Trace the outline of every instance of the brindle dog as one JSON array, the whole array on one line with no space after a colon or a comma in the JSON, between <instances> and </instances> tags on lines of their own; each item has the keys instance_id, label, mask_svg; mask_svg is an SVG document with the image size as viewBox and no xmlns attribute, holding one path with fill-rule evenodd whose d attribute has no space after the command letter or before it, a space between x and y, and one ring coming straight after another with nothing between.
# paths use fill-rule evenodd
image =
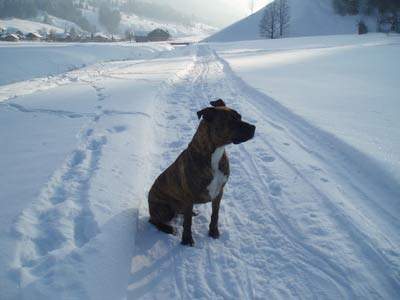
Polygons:
<instances>
[{"instance_id":1,"label":"brindle dog","mask_svg":"<svg viewBox=\"0 0 400 300\"><path fill-rule=\"evenodd\" d=\"M229 178L229 162L223 146L230 144L240 144L254 137L255 126L242 121L239 113L225 105L224 101L220 99L209 103L213 106L197 112L198 118L202 120L188 148L183 151L172 165L167 168L156 180L151 188L148 196L150 219L149 221L162 231L169 234L175 234L175 229L167 223L173 219L177 214L184 214L182 245L194 245L191 229L194 204L212 202L212 213L209 228L209 235L214 238L219 238L218 221L219 208L224 186Z\"/></svg>"}]
</instances>

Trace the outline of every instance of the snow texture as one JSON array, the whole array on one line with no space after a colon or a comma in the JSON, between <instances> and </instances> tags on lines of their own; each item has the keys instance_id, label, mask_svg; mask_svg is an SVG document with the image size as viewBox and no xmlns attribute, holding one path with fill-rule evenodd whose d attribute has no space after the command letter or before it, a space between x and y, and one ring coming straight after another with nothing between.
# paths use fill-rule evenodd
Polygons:
<instances>
[{"instance_id":1,"label":"snow texture","mask_svg":"<svg viewBox=\"0 0 400 300\"><path fill-rule=\"evenodd\" d=\"M398 36L370 35L366 37L353 36L313 37L285 40L195 45L162 52L150 59L116 61L96 64L57 75L0 86L0 206L0 299L349 299L400 299L400 253L399 119L392 116L399 111L397 82L391 77L399 67L398 55L400 48ZM207 236L211 205L198 205L199 214L193 221L194 248L180 245L181 216L172 222L178 228L178 236L165 235L148 223L147 192L155 179L189 143L198 125L196 112L218 97L242 114L243 119L257 126L255 138L247 143L225 147L230 160L231 175L225 189L220 212L220 237L217 241Z\"/></svg>"}]
</instances>

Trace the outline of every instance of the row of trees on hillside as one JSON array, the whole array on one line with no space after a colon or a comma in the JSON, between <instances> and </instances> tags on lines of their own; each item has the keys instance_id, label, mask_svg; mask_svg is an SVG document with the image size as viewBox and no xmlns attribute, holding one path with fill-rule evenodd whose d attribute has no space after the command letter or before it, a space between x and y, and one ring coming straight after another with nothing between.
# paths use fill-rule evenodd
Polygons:
<instances>
[{"instance_id":1,"label":"row of trees on hillside","mask_svg":"<svg viewBox=\"0 0 400 300\"><path fill-rule=\"evenodd\" d=\"M343 16L348 15L377 15L377 27L379 31L388 31L388 30L400 32L400 0L332 0L332 4L334 9L336 13Z\"/></svg>"},{"instance_id":2,"label":"row of trees on hillside","mask_svg":"<svg viewBox=\"0 0 400 300\"><path fill-rule=\"evenodd\" d=\"M336 13L343 15L359 15L357 14L371 15L377 12L381 13L396 12L400 10L400 0L331 0Z\"/></svg>"},{"instance_id":3,"label":"row of trees on hillside","mask_svg":"<svg viewBox=\"0 0 400 300\"><path fill-rule=\"evenodd\" d=\"M121 14L119 10L111 8L113 7L104 1L100 6L99 11L99 22L111 33L116 33L118 32L118 28L121 20Z\"/></svg>"},{"instance_id":4,"label":"row of trees on hillside","mask_svg":"<svg viewBox=\"0 0 400 300\"><path fill-rule=\"evenodd\" d=\"M263 15L260 22L259 27L260 36L268 39L272 39L284 37L289 29L290 19L290 10L289 5L287 0L276 0L273 2L264 9Z\"/></svg>"}]
</instances>

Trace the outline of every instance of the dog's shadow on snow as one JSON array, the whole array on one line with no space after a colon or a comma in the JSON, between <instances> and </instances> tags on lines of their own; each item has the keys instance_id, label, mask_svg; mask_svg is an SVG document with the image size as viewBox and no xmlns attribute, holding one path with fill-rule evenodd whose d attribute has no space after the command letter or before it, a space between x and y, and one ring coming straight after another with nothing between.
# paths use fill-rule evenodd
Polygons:
<instances>
[{"instance_id":1,"label":"dog's shadow on snow","mask_svg":"<svg viewBox=\"0 0 400 300\"><path fill-rule=\"evenodd\" d=\"M139 222L136 237L134 253L131 263L131 274L128 285L128 295L134 299L142 297L149 293L154 296L155 289L160 284L173 287L178 281L185 280L185 278L175 278L184 274L185 264L198 260L198 256L203 253L204 248L208 247L208 243L222 243L229 235L222 235L219 240L214 240L207 235L209 218L205 217L209 214L203 211L200 215L195 217L192 234L196 242L195 247L184 246L180 244L182 229L182 217L175 218L172 224L178 231L176 235L168 235L159 231L152 225L148 221L148 216L139 218ZM165 297L174 296L164 294L159 296Z\"/></svg>"}]
</instances>

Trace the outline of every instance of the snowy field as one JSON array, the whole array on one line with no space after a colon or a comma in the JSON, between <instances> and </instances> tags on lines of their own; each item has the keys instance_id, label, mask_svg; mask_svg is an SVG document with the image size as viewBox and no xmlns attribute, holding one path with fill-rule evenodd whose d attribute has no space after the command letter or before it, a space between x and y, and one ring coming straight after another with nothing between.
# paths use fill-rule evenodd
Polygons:
<instances>
[{"instance_id":1,"label":"snowy field","mask_svg":"<svg viewBox=\"0 0 400 300\"><path fill-rule=\"evenodd\" d=\"M0 299L353 299L400 299L400 244L399 119L398 85L393 72L399 69L400 37L369 34L367 37L345 36L196 45L173 50L160 45L148 59L125 60L98 63L49 77L47 73L29 75L24 81L0 86L0 292ZM167 236L148 224L147 193L156 176L176 158L189 142L198 124L196 112L219 97L242 114L244 119L257 125L256 137L248 143L227 148L231 166L231 174L222 203L220 217L221 238L217 240L208 237L207 232L211 209L207 204L197 207L200 213L193 221L195 248L180 246L180 236ZM180 233L182 219L174 221ZM6 78L8 74L2 69L0 74Z\"/></svg>"},{"instance_id":2,"label":"snowy field","mask_svg":"<svg viewBox=\"0 0 400 300\"><path fill-rule=\"evenodd\" d=\"M146 44L126 43L54 43L32 42L20 42L16 43L8 42L0 42L0 64L1 68L0 77L0 85L3 85L20 81L57 75L92 64L102 62L114 60L140 59L153 58L163 50L170 50L171 48L168 44L162 43L150 43Z\"/></svg>"}]
</instances>

